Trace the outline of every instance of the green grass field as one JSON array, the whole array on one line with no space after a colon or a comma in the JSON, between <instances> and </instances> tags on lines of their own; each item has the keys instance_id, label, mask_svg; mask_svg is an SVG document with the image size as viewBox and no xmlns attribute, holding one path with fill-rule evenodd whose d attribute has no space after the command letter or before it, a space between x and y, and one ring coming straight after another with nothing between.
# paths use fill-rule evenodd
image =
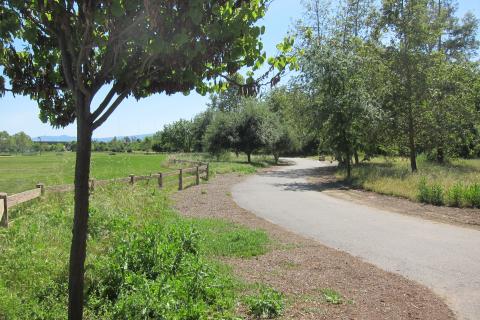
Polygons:
<instances>
[{"instance_id":1,"label":"green grass field","mask_svg":"<svg viewBox=\"0 0 480 320\"><path fill-rule=\"evenodd\" d=\"M375 158L368 162L353 167L352 174L352 184L358 187L383 194L403 197L415 201L429 202L434 204L467 207L477 206L475 198L480 181L480 159L469 160L459 159L443 165L428 161L422 157L418 158L418 173L411 173L409 161L403 158ZM336 175L341 179L345 178L344 170L339 170ZM425 191L432 193L424 198L421 193ZM434 197L439 199L427 199Z\"/></svg>"},{"instance_id":2,"label":"green grass field","mask_svg":"<svg viewBox=\"0 0 480 320\"><path fill-rule=\"evenodd\" d=\"M37 182L41 182L50 185L73 183L73 178L75 163L75 154L70 152L62 153L44 153L41 155L0 157L0 192L14 193L34 188ZM92 157L91 176L96 179L107 179L121 177L126 177L130 174L143 175L162 171L166 159L166 155L123 154L110 155L107 153L93 153Z\"/></svg>"},{"instance_id":3,"label":"green grass field","mask_svg":"<svg viewBox=\"0 0 480 320\"><path fill-rule=\"evenodd\" d=\"M178 154L173 155L159 154L150 155L140 154L119 153L112 155L105 153L92 153L91 177L97 179L107 179L123 177L127 177L131 174L140 175L147 175L151 173L163 172L171 170L167 160L169 156L184 159L209 161L212 175L219 173L235 172L246 174L255 172L257 168L266 166L272 163L271 157L255 156L252 164L246 164L246 156L235 157L235 156L224 157L218 161L207 154ZM40 182L49 185L68 184L74 181L75 154L70 152L63 153L44 153L40 155L21 155L0 157L0 192L15 193L35 188L36 184Z\"/></svg>"}]
</instances>

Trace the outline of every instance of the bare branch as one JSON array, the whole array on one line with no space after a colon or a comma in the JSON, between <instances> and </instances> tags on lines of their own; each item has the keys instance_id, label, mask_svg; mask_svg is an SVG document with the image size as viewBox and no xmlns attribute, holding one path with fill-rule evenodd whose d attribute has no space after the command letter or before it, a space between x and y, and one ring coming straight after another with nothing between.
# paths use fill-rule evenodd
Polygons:
<instances>
[{"instance_id":1,"label":"bare branch","mask_svg":"<svg viewBox=\"0 0 480 320\"><path fill-rule=\"evenodd\" d=\"M92 121L96 120L103 112L108 106L110 102L114 96L116 92L115 89L115 87L112 87L109 92L96 110L92 113L91 117Z\"/></svg>"},{"instance_id":2,"label":"bare branch","mask_svg":"<svg viewBox=\"0 0 480 320\"><path fill-rule=\"evenodd\" d=\"M95 130L103 124L108 118L116 109L127 96L128 94L129 93L125 91L117 97L115 101L112 104L107 110L107 111L100 116L94 123L93 121L93 130Z\"/></svg>"}]
</instances>

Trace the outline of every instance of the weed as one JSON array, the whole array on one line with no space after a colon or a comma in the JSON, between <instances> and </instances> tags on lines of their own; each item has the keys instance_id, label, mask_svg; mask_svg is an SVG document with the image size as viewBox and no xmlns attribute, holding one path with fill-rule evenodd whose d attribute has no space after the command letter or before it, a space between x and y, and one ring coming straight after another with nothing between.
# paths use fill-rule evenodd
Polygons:
<instances>
[{"instance_id":1,"label":"weed","mask_svg":"<svg viewBox=\"0 0 480 320\"><path fill-rule=\"evenodd\" d=\"M255 295L248 296L246 299L246 303L248 307L251 314L257 318L264 319L272 319L277 317L281 315L284 309L284 295L271 288L261 288L259 294Z\"/></svg>"},{"instance_id":2,"label":"weed","mask_svg":"<svg viewBox=\"0 0 480 320\"><path fill-rule=\"evenodd\" d=\"M430 189L427 184L425 176L424 178L423 176L419 183L418 188L419 193L418 196L418 200L423 203L429 203L430 201Z\"/></svg>"},{"instance_id":3,"label":"weed","mask_svg":"<svg viewBox=\"0 0 480 320\"><path fill-rule=\"evenodd\" d=\"M464 200L465 189L461 183L457 183L454 185L449 189L448 190L446 194L447 199L446 203L450 206L455 207L461 207Z\"/></svg>"},{"instance_id":4,"label":"weed","mask_svg":"<svg viewBox=\"0 0 480 320\"><path fill-rule=\"evenodd\" d=\"M480 184L476 183L467 187L465 191L465 197L466 201L471 207L480 208Z\"/></svg>"},{"instance_id":5,"label":"weed","mask_svg":"<svg viewBox=\"0 0 480 320\"><path fill-rule=\"evenodd\" d=\"M327 288L322 290L323 295L327 303L329 303L337 305L342 303L343 302L343 298L340 293L332 289Z\"/></svg>"},{"instance_id":6,"label":"weed","mask_svg":"<svg viewBox=\"0 0 480 320\"><path fill-rule=\"evenodd\" d=\"M433 184L430 188L430 203L437 206L440 206L444 204L444 193L443 188L441 185L437 184Z\"/></svg>"}]
</instances>

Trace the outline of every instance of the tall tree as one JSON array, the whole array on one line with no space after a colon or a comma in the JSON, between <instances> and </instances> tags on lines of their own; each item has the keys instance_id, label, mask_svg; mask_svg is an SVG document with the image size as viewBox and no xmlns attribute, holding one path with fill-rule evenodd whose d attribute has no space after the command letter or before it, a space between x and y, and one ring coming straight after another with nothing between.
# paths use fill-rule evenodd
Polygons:
<instances>
[{"instance_id":1,"label":"tall tree","mask_svg":"<svg viewBox=\"0 0 480 320\"><path fill-rule=\"evenodd\" d=\"M349 178L351 171L351 157L357 154L358 149L361 145L362 132L367 130L368 126L363 125L372 123L371 119L372 111L376 107L372 102L372 91L368 89L370 75L365 70L371 61L366 58L364 54L368 52L365 48L370 40L371 27L370 17L373 13L372 1L349 1L344 2L338 9L336 17L332 18L335 28L329 32L325 32L321 39L313 33L305 33L307 46L304 55L301 60L302 72L300 80L304 85L310 97L311 117L314 121L313 128L317 127L319 131L322 149L330 149L345 166Z\"/></svg>"},{"instance_id":2,"label":"tall tree","mask_svg":"<svg viewBox=\"0 0 480 320\"><path fill-rule=\"evenodd\" d=\"M71 0L50 1L36 0L31 1L1 0L0 5L0 63L7 78L0 77L0 92L8 91L25 95L38 102L41 119L57 127L65 126L76 121L77 137L75 176L75 206L69 272L69 319L81 319L83 314L83 299L84 265L86 253L89 199L88 185L93 131L100 127L126 98L131 96L138 99L157 93L171 94L196 90L204 95L211 88L218 89L225 84L206 82L220 76L226 80L244 66L254 66L265 61L259 37L265 30L255 24L265 13L268 0L201 0L195 1L173 0L104 0L75 1ZM242 91L251 94L257 92L258 81L248 80ZM91 105L94 97L105 92L104 98L98 106Z\"/></svg>"},{"instance_id":3,"label":"tall tree","mask_svg":"<svg viewBox=\"0 0 480 320\"><path fill-rule=\"evenodd\" d=\"M390 92L390 101L386 109L395 122L398 131L403 133L404 140L409 150L411 171L417 171L417 165L416 158L418 150L418 137L428 124L428 115L432 107L432 102L429 90L434 82L430 81L433 76L438 75L438 70L446 69L440 65L450 60L464 60L473 49L476 41L471 31L476 29L474 21L467 16L464 25L458 24L458 20L453 15L455 11L452 2L445 0L383 0L382 5L383 24L391 38L390 44L387 48L387 59L393 86L397 90Z\"/></svg>"}]
</instances>

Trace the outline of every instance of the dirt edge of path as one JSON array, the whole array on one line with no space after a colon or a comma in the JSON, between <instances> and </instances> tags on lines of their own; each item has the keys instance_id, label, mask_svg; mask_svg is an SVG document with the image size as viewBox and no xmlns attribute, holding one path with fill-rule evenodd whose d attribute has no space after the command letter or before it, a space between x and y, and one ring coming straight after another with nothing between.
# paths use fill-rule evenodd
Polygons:
<instances>
[{"instance_id":1,"label":"dirt edge of path","mask_svg":"<svg viewBox=\"0 0 480 320\"><path fill-rule=\"evenodd\" d=\"M329 248L313 240L297 235L256 216L236 205L230 192L232 186L242 181L245 177L232 174L218 176L207 184L190 188L173 196L175 208L186 216L220 218L244 225L250 228L264 229L277 244L265 255L249 259L230 258L222 260L233 267L234 273L249 283L261 283L271 286L284 293L288 300L288 305L281 319L455 319L454 315L442 299L425 287L398 275L384 271L346 253ZM338 292L344 297L341 304L327 303L322 291L328 288Z\"/></svg>"},{"instance_id":2,"label":"dirt edge of path","mask_svg":"<svg viewBox=\"0 0 480 320\"><path fill-rule=\"evenodd\" d=\"M443 206L436 206L412 201L408 199L393 196L385 195L374 192L352 187L341 182L335 176L335 167L329 166L317 168L307 180L312 184L312 188L334 197L364 205L374 208L381 209L434 221L439 222L452 224L473 229L480 230L480 209L458 208Z\"/></svg>"}]
</instances>

